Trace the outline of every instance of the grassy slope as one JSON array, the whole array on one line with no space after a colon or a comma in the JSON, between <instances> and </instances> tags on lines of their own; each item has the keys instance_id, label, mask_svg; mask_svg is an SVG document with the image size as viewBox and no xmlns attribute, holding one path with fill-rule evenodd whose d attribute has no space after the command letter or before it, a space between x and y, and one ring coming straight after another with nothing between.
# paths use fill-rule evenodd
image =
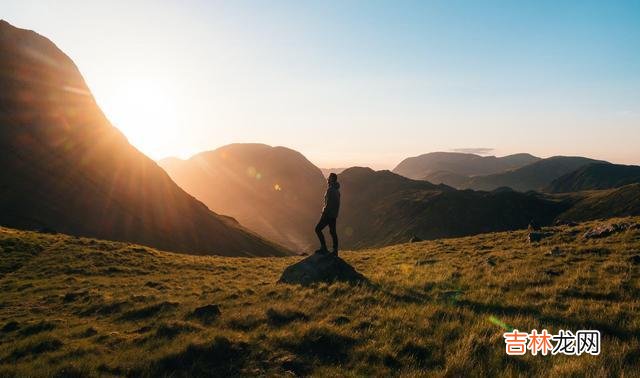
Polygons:
<instances>
[{"instance_id":1,"label":"grassy slope","mask_svg":"<svg viewBox=\"0 0 640 378\"><path fill-rule=\"evenodd\" d=\"M400 245L380 249L344 253L344 258L370 279L372 285L322 284L307 288L275 284L283 268L299 258L227 258L177 255L123 243L0 229L0 376L61 374L175 376L232 373L278 375L288 371L321 376L344 375L347 368L353 375L386 375L395 371L411 375L513 375L518 372L530 375L568 374L631 375L639 370L640 351L640 269L629 258L640 253L640 230L630 230L604 239L584 240L581 235L593 222L573 227L548 228L557 232L539 244L529 246L522 231ZM603 332L603 353L599 356L513 357L505 356L501 328L489 321L490 315L521 330L596 328ZM218 303L222 314L209 325L188 317L195 307ZM553 246L559 246L562 256L547 255Z\"/></svg>"},{"instance_id":2,"label":"grassy slope","mask_svg":"<svg viewBox=\"0 0 640 378\"><path fill-rule=\"evenodd\" d=\"M605 219L613 216L617 217L632 216L640 214L640 183L636 183L613 189L588 191L566 194L560 194L556 198L565 198L574 203L569 209L558 216L559 220L581 221L599 219Z\"/></svg>"}]
</instances>

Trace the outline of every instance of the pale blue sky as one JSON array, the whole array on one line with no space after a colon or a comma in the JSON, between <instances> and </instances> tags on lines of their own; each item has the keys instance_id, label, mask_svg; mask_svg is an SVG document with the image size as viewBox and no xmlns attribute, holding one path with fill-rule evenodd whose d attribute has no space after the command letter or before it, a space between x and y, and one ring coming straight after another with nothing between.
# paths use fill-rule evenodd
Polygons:
<instances>
[{"instance_id":1,"label":"pale blue sky","mask_svg":"<svg viewBox=\"0 0 640 378\"><path fill-rule=\"evenodd\" d=\"M496 155L525 151L545 157L558 154L591 156L616 162L640 164L640 1L225 1L3 1L1 17L19 27L32 29L48 37L74 59L110 120L128 136L131 142L154 159L171 155L185 157L232 142L259 142L296 148L320 166L368 165L377 168L391 168L405 157L431 151L478 147L493 148Z\"/></svg>"}]
</instances>

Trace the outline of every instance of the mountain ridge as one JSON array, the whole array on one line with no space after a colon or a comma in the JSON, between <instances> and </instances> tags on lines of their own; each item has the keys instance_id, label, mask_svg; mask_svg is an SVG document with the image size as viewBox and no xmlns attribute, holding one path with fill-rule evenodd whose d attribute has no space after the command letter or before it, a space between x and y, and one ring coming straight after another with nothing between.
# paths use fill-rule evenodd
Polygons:
<instances>
[{"instance_id":1,"label":"mountain ridge","mask_svg":"<svg viewBox=\"0 0 640 378\"><path fill-rule=\"evenodd\" d=\"M558 193L575 192L587 190L592 190L611 189L621 187L626 185L640 182L640 166L605 163L592 163L560 177L551 182L544 190L545 192Z\"/></svg>"},{"instance_id":2,"label":"mountain ridge","mask_svg":"<svg viewBox=\"0 0 640 378\"><path fill-rule=\"evenodd\" d=\"M521 167L541 159L527 153L521 153L509 155L501 157L491 156L483 156L469 153L451 152L431 152L413 157L406 158L397 165L392 171L403 176L414 179L424 179L428 181L431 174L438 172L449 172L452 174L471 177L472 176L485 175L502 172Z\"/></svg>"},{"instance_id":3,"label":"mountain ridge","mask_svg":"<svg viewBox=\"0 0 640 378\"><path fill-rule=\"evenodd\" d=\"M501 187L509 187L518 191L530 191L528 190L542 191L550 182L559 177L575 170L585 165L601 161L579 156L558 156L542 159L533 163L511 171L490 175L472 177L464 186L468 188L478 190L491 190Z\"/></svg>"},{"instance_id":4,"label":"mountain ridge","mask_svg":"<svg viewBox=\"0 0 640 378\"><path fill-rule=\"evenodd\" d=\"M200 152L185 160L173 159L158 162L179 185L214 210L232 215L249 228L261 235L300 252L308 252L315 249L316 239L313 229L320 215L326 182L322 172L299 152L282 146L273 146L257 143L234 143L209 151Z\"/></svg>"}]
</instances>

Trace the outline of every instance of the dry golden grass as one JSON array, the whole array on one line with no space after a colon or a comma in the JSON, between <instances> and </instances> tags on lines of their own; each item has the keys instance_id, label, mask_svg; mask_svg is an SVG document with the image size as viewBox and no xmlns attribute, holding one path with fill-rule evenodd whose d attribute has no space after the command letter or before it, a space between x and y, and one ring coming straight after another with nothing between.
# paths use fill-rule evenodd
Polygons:
<instances>
[{"instance_id":1,"label":"dry golden grass","mask_svg":"<svg viewBox=\"0 0 640 378\"><path fill-rule=\"evenodd\" d=\"M160 252L147 247L82 238L0 229L0 376L156 376L249 375L278 376L285 374L321 376L585 376L635 376L640 369L640 267L632 257L640 254L640 229L628 230L603 239L587 240L581 235L596 222L546 229L554 234L536 245L525 242L525 231L490 234L401 245L381 249L342 253L342 257L370 280L369 285L319 284L309 287L275 284L284 268L300 258L241 258L197 257ZM603 333L601 356L506 356L502 336L503 330L491 317L519 330L598 329ZM210 304L219 305L220 315L207 318L193 316L194 309ZM624 221L640 222L640 218L629 218Z\"/></svg>"}]
</instances>

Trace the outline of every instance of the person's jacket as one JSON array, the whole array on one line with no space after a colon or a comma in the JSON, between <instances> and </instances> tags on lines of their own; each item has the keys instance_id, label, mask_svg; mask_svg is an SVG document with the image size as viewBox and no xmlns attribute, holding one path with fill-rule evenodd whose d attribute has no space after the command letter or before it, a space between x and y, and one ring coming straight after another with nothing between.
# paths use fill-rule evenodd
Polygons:
<instances>
[{"instance_id":1,"label":"person's jacket","mask_svg":"<svg viewBox=\"0 0 640 378\"><path fill-rule=\"evenodd\" d=\"M324 199L324 205L322 215L329 218L337 218L338 216L340 204L340 190L339 192L340 184L336 182L329 185L326 191Z\"/></svg>"}]
</instances>

